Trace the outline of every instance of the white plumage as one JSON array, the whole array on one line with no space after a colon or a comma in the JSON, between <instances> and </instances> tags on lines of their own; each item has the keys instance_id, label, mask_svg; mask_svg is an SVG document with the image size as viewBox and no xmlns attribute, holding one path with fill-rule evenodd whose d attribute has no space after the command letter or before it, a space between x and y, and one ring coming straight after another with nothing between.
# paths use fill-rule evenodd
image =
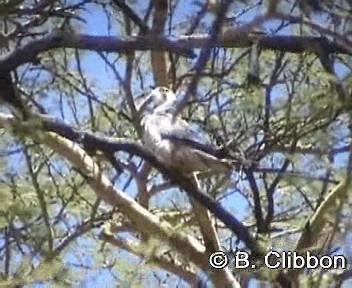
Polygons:
<instances>
[{"instance_id":1,"label":"white plumage","mask_svg":"<svg viewBox=\"0 0 352 288\"><path fill-rule=\"evenodd\" d=\"M207 152L207 149L201 149L208 145L199 143L198 137L187 122L180 118L174 116L176 107L176 95L169 89L165 87L157 87L151 91L147 98L155 105L153 111L147 114L142 118L143 140L146 146L165 166L176 169L181 173L186 174L196 171L209 171L215 173L228 173L232 168L228 161L219 158Z\"/></svg>"}]
</instances>

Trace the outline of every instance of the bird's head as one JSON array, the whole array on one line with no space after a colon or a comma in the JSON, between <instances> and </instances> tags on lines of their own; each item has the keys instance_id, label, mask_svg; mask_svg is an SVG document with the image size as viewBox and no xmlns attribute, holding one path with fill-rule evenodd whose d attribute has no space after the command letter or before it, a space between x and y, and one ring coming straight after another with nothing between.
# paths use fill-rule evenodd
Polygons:
<instances>
[{"instance_id":1,"label":"bird's head","mask_svg":"<svg viewBox=\"0 0 352 288\"><path fill-rule=\"evenodd\" d=\"M177 104L176 101L176 96L172 90L166 87L161 86L155 88L148 94L143 102L139 106L138 110L143 113L146 112L163 112L167 111L170 112L170 110L176 109Z\"/></svg>"},{"instance_id":2,"label":"bird's head","mask_svg":"<svg viewBox=\"0 0 352 288\"><path fill-rule=\"evenodd\" d=\"M149 95L150 95L152 102L156 105L154 106L158 107L167 103L174 103L176 100L176 96L172 90L166 87L160 86L162 87L157 87L152 90Z\"/></svg>"}]
</instances>

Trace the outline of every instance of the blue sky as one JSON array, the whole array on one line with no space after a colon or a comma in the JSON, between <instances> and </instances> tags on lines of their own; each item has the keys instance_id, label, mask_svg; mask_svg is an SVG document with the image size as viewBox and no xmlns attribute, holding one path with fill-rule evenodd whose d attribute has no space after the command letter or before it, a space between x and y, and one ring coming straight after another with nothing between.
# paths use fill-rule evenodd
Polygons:
<instances>
[{"instance_id":1,"label":"blue sky","mask_svg":"<svg viewBox=\"0 0 352 288\"><path fill-rule=\"evenodd\" d=\"M117 83L114 75L95 52L84 52L84 60L82 64L83 69L87 75L92 76L95 80L95 89L98 96L99 92L103 93L108 89L116 89ZM87 22L82 32L92 35L120 35L117 27L113 25L113 29L109 32L107 29L106 15L96 5L89 5L89 10L82 13L82 16ZM107 269L102 268L87 272L85 280L74 287L115 287L110 283L115 283L116 279L113 278ZM245 214L249 208L245 199L239 193L235 193L227 198L222 200L222 204L237 217L242 221ZM184 193L177 193L173 190L163 192L162 195L153 199L151 203L155 205L171 205L170 199L185 197ZM78 240L79 245L70 246L68 250L74 250L86 247L92 245L91 240L85 238ZM183 20L185 12L189 13L189 9L195 9L195 6L189 5L190 6L180 8L178 16L175 17L175 22ZM66 253L65 261L71 265L75 263L80 263L81 259L77 258L73 252ZM125 257L135 265L139 262L128 253L121 251L119 256L123 258ZM92 262L92 258L85 256L84 260L85 264L94 266L100 264ZM258 10L239 19L244 22L250 20ZM273 22L265 26L268 32L274 29L277 22ZM135 187L134 182L129 188L127 192L131 195L135 195ZM50 111L56 116L60 116L59 112L54 105ZM117 67L123 76L124 68L123 61L120 61L121 65ZM342 66L338 66L337 71L339 75L343 74L345 70ZM346 155L340 155L336 162L344 162ZM290 33L292 28L286 28L279 33ZM148 1L138 1L141 5L139 9L143 9L143 5ZM37 284L32 287L48 287L50 286ZM142 92L139 87L135 86L136 93ZM112 54L108 56L112 59L117 56ZM151 78L149 78L150 83L146 85L153 85ZM257 283L253 283L252 287L257 287ZM162 277L164 272L158 271ZM68 121L73 120L69 116ZM278 97L282 94L277 92ZM111 15L112 20L115 15ZM50 95L56 97L58 95ZM70 111L67 111L68 116Z\"/></svg>"}]
</instances>

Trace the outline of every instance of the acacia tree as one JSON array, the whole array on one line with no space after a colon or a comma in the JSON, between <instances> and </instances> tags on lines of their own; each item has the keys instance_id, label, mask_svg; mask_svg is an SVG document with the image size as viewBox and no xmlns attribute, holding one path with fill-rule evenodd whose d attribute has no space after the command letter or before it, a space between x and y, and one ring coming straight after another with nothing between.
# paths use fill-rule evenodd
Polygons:
<instances>
[{"instance_id":1,"label":"acacia tree","mask_svg":"<svg viewBox=\"0 0 352 288\"><path fill-rule=\"evenodd\" d=\"M190 286L246 287L256 280L288 287L296 285L341 285L351 277L351 272L341 269L285 270L264 268L263 257L269 250L305 252L309 250L316 255L342 254L351 259L351 233L348 194L350 186L350 77L352 44L349 37L351 4L347 1L168 1L164 0L144 1L96 0L74 1L0 1L1 44L0 73L0 95L3 111L0 115L1 137L0 191L1 195L1 285L18 286L39 283L62 286L78 284L93 286L124 284ZM182 117L201 128L219 147L213 154L237 160L230 178L198 174L199 183L164 166L141 142L140 107L151 86L168 86L178 94ZM256 269L237 269L231 265L217 271L208 264L209 256L220 249L231 254L239 250L248 252L253 263L258 264Z\"/></svg>"}]
</instances>

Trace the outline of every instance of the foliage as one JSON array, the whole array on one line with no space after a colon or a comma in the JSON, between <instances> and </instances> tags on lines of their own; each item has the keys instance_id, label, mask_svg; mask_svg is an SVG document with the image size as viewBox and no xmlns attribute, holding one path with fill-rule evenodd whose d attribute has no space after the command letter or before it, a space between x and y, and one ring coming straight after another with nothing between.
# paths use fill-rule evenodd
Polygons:
<instances>
[{"instance_id":1,"label":"foliage","mask_svg":"<svg viewBox=\"0 0 352 288\"><path fill-rule=\"evenodd\" d=\"M175 0L125 1L115 0L45 1L0 1L0 81L10 71L16 92L12 100L5 93L5 82L0 82L1 113L0 118L0 261L1 285L8 286L38 284L57 287L74 285L107 286L184 286L245 287L260 283L309 286L349 284L351 275L344 269L286 270L264 269L262 254L270 250L306 252L311 250L317 255L342 254L351 259L350 187L351 147L351 8L349 1L179 1ZM230 156L239 161L229 179L218 175L198 175L201 193L212 196L200 204L213 212L208 226L215 229L220 246L202 231L201 213L190 199L193 182L174 177L132 151L104 151L85 145L83 139L56 138L45 129L40 115L46 114L82 132L91 131L103 139L110 136L120 140L141 140L139 107L152 86L168 86L177 92L182 107L181 116L198 129L206 141L215 143ZM220 248L230 253L239 250L249 252L261 268L256 270L227 269L214 271L207 262L209 255ZM231 220L250 233L257 248L257 252L209 206L212 198L232 215ZM19 117L14 97L19 97L29 117ZM130 216L134 208L141 214ZM12 112L14 121L5 118ZM258 67L259 71L250 71L251 67Z\"/></svg>"}]
</instances>

